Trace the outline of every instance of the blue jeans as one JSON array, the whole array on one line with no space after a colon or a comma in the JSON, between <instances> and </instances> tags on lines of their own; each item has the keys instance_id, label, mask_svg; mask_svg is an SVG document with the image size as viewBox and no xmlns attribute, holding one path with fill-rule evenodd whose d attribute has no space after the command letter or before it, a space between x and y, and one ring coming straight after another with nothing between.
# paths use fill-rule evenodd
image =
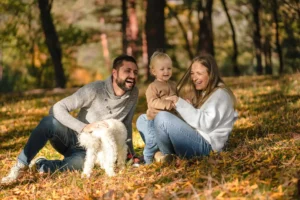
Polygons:
<instances>
[{"instance_id":1,"label":"blue jeans","mask_svg":"<svg viewBox=\"0 0 300 200\"><path fill-rule=\"evenodd\" d=\"M194 129L181 119L174 115L170 113L165 111L160 111L156 116L154 120L154 127L156 139L156 144L160 151L164 154L175 154L182 158L191 158L197 156L201 156L208 155L212 149L210 144ZM147 135L152 132L146 129L145 129L147 122L145 116L141 115L137 121L137 127L142 137L147 138Z\"/></svg>"},{"instance_id":2,"label":"blue jeans","mask_svg":"<svg viewBox=\"0 0 300 200\"><path fill-rule=\"evenodd\" d=\"M157 152L159 150L156 142L156 132L154 126L154 120L148 120L145 113L137 119L136 125L139 132L145 144L144 150L143 151L144 159L147 165L153 162L153 157L156 151Z\"/></svg>"},{"instance_id":3,"label":"blue jeans","mask_svg":"<svg viewBox=\"0 0 300 200\"><path fill-rule=\"evenodd\" d=\"M18 157L18 161L26 165L29 165L31 160L35 157L40 150L46 145L48 140L54 149L64 156L64 160L40 160L38 167L38 171L42 172L46 172L50 171L52 173L56 170L64 171L67 170L81 170L83 167L85 156L85 149L84 149L78 145L78 140L76 132L66 127L59 122L52 116L47 116L42 119L39 124L32 132L24 148Z\"/></svg>"}]
</instances>

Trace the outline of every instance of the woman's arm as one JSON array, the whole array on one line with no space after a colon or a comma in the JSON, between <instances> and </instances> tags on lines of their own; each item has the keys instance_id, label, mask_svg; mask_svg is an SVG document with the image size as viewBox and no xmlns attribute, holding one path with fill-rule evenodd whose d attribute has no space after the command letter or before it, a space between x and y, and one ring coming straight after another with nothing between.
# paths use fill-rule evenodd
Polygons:
<instances>
[{"instance_id":1,"label":"woman's arm","mask_svg":"<svg viewBox=\"0 0 300 200\"><path fill-rule=\"evenodd\" d=\"M131 109L127 115L124 119L123 122L127 130L127 144L129 149L128 149L130 153L134 155L135 154L133 146L132 131L132 123L135 110L137 105L138 99L138 90L136 90L136 99L134 101L133 105Z\"/></svg>"},{"instance_id":2,"label":"woman's arm","mask_svg":"<svg viewBox=\"0 0 300 200\"><path fill-rule=\"evenodd\" d=\"M213 130L220 125L228 115L232 112L234 112L232 100L230 96L224 89L219 89L214 92L200 108L195 108L189 103L181 98L176 101L176 98L173 99L173 103L175 100L176 110L188 124L193 127L199 130L203 131L207 133Z\"/></svg>"}]
</instances>

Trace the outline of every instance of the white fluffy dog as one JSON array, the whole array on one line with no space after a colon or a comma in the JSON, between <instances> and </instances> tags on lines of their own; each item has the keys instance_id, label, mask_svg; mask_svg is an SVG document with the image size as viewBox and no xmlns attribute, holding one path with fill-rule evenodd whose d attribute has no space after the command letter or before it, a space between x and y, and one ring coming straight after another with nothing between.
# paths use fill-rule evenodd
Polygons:
<instances>
[{"instance_id":1,"label":"white fluffy dog","mask_svg":"<svg viewBox=\"0 0 300 200\"><path fill-rule=\"evenodd\" d=\"M115 168L116 164L120 169L124 168L127 154L127 146L126 142L127 136L127 130L124 124L118 120L114 119L108 119L103 121L108 124L108 128L104 127L95 130L91 133L86 133L84 132L79 135L79 141L80 145L86 148L86 156L83 171L81 176L89 178L95 163L98 163L105 171L108 176L115 176Z\"/></svg>"}]
</instances>

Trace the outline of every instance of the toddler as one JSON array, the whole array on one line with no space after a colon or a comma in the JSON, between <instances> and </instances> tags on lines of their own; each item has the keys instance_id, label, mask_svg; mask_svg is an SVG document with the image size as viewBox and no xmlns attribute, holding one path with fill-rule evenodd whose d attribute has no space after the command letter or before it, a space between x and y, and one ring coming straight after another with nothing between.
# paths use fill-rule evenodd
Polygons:
<instances>
[{"instance_id":1,"label":"toddler","mask_svg":"<svg viewBox=\"0 0 300 200\"><path fill-rule=\"evenodd\" d=\"M147 103L148 108L146 114L149 121L148 125L149 135L147 135L147 138L143 137L145 143L145 147L143 153L146 164L152 163L154 154L159 150L156 143L155 135L155 131L153 127L153 120L158 112L162 110L167 110L169 111L173 109L174 105L170 100L166 100L165 98L171 96L176 95L176 83L169 80L172 75L172 61L170 57L165 53L155 51L151 57L150 62L150 71L153 76L155 76L155 80L149 85L146 91L146 95Z\"/></svg>"}]
</instances>

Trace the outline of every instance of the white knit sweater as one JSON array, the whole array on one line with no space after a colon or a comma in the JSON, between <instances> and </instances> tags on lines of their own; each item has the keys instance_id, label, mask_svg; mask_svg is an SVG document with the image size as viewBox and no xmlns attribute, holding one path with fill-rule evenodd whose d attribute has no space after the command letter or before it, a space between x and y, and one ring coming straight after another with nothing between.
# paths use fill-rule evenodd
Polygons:
<instances>
[{"instance_id":1,"label":"white knit sweater","mask_svg":"<svg viewBox=\"0 0 300 200\"><path fill-rule=\"evenodd\" d=\"M234 108L233 101L231 97L225 89L217 89L205 102L200 108L195 108L189 103L181 98L177 101L176 106L176 110L189 125L196 129L199 133L207 142L211 144L213 150L218 152L221 151L225 144L228 139L230 132L232 131L233 125L236 120L238 115Z\"/></svg>"}]
</instances>

